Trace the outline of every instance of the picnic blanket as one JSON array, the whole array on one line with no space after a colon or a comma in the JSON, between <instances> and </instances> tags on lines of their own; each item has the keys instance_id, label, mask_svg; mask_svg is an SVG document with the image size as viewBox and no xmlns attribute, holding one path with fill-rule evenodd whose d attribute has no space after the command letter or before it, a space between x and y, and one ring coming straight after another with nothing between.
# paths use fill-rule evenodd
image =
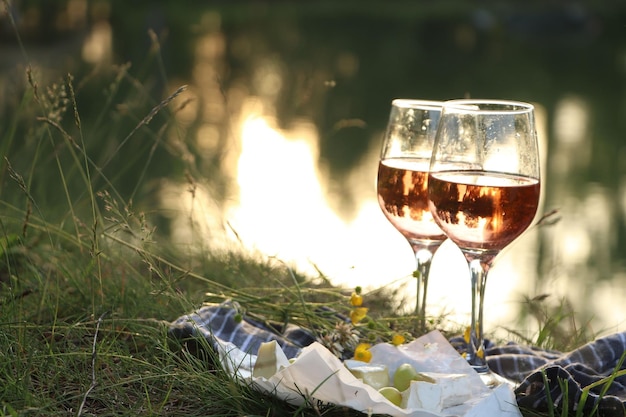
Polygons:
<instances>
[{"instance_id":1,"label":"picnic blanket","mask_svg":"<svg viewBox=\"0 0 626 417\"><path fill-rule=\"evenodd\" d=\"M625 369L626 365L621 362L626 346L626 331L598 339L570 352L560 352L529 347L513 343L497 346L486 340L486 350L489 366L492 371L516 383L515 394L520 408L541 411L548 411L550 399L555 407L560 407L567 398L570 410L575 410L585 387L610 375L617 369ZM317 340L312 331L292 324L282 325L260 321L242 313L236 303L226 302L221 304L207 305L192 313L183 315L170 324L170 335L179 340L192 340L199 337L204 338L210 347L218 341L233 343L243 351L255 354L262 343L274 340L279 344L288 358L296 357L302 349ZM626 405L626 376L619 376L607 387L600 385L590 390L582 415L589 415L595 406L603 417L623 416ZM462 349L463 339L459 337L450 339L451 344Z\"/></svg>"}]
</instances>

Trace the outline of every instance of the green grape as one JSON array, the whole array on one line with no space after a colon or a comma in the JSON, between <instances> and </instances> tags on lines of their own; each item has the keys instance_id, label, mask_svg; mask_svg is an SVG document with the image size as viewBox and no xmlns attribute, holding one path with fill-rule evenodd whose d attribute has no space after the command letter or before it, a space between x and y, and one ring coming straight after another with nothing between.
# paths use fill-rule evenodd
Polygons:
<instances>
[{"instance_id":1,"label":"green grape","mask_svg":"<svg viewBox=\"0 0 626 417\"><path fill-rule=\"evenodd\" d=\"M400 391L394 387L388 386L379 389L378 392L381 394L388 400L395 405L399 407L401 406L402 400L402 395Z\"/></svg>"},{"instance_id":2,"label":"green grape","mask_svg":"<svg viewBox=\"0 0 626 417\"><path fill-rule=\"evenodd\" d=\"M431 377L427 375L417 372L413 366L408 363L404 363L398 367L394 375L394 386L400 391L404 391L410 387L411 381L422 381L430 383L436 383L436 381Z\"/></svg>"},{"instance_id":3,"label":"green grape","mask_svg":"<svg viewBox=\"0 0 626 417\"><path fill-rule=\"evenodd\" d=\"M394 380L394 387L398 390L402 392L409 388L411 382L418 374L414 367L408 363L404 363L398 367L394 375L393 382Z\"/></svg>"}]
</instances>

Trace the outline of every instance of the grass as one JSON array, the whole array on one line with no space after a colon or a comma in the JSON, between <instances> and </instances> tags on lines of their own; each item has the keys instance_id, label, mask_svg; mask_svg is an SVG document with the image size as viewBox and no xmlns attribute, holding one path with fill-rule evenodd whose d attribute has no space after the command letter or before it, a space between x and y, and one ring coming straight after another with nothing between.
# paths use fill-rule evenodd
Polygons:
<instances>
[{"instance_id":1,"label":"grass","mask_svg":"<svg viewBox=\"0 0 626 417\"><path fill-rule=\"evenodd\" d=\"M174 117L186 104L183 85L162 99L155 99L147 81L134 79L129 66L115 67L99 73L64 75L54 81L30 64L27 51L22 49L26 64L22 80L0 118L0 145L3 158L0 162L0 376L0 415L17 416L157 415L196 416L359 416L358 412L337 407L322 410L288 405L239 383L221 369L205 344L183 344L168 337L168 322L206 302L237 301L249 312L264 318L328 330L333 324L320 319L315 309L323 305L349 315L349 290L331 286L323 275L312 277L302 276L275 258L247 254L236 249L225 252L203 247L198 250L174 246L157 225L164 225L164 214L151 210L150 179L162 173L158 165L165 161L173 167L169 174L188 179L189 186L205 185L199 170L180 150L190 146ZM414 317L398 314L398 293L386 289L366 295L371 311L369 324L364 329L365 340L388 340L395 331L410 334ZM541 329L536 339L527 342L562 349L572 312L555 317L539 299L534 301L544 309L533 310ZM81 101L89 90L99 90L102 99L97 106ZM569 346L589 339L582 328L575 332L576 339L566 339ZM445 329L448 324L443 317L431 320L430 326ZM176 143L166 140L173 130Z\"/></svg>"}]
</instances>

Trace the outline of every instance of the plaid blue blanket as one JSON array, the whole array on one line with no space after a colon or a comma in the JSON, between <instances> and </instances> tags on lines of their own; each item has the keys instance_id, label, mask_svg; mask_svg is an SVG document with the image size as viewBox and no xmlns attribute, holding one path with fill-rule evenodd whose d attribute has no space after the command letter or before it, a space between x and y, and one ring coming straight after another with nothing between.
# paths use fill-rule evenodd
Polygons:
<instances>
[{"instance_id":1,"label":"plaid blue blanket","mask_svg":"<svg viewBox=\"0 0 626 417\"><path fill-rule=\"evenodd\" d=\"M487 341L488 362L492 371L518 384L515 391L520 409L548 411L550 400L557 409L567 400L569 410L576 410L584 388L611 375L617 369L625 369L624 356L626 349L626 331L598 339L568 353L544 350L511 343L503 346L496 346ZM236 303L227 302L203 307L193 313L181 316L170 325L170 335L179 340L191 340L202 336L211 346L218 340L235 344L243 351L256 354L261 343L276 340L288 358L296 357L302 348L314 342L316 338L312 332L301 327L289 324L285 326L259 321L241 313ZM626 405L626 376L620 376L606 384L601 384L589 390L588 397L583 410L583 415L590 415L595 406L604 417L623 416ZM462 345L463 338L452 338L451 343L455 346Z\"/></svg>"}]
</instances>

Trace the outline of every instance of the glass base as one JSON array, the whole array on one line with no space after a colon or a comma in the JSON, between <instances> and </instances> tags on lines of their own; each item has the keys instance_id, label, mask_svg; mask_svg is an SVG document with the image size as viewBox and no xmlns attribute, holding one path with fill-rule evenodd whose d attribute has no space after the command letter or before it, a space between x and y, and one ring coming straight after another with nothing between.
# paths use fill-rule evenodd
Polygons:
<instances>
[{"instance_id":1,"label":"glass base","mask_svg":"<svg viewBox=\"0 0 626 417\"><path fill-rule=\"evenodd\" d=\"M482 374L486 374L491 373L490 369L489 368L486 364L481 364L477 365L473 364L470 363L471 367L478 373L482 375Z\"/></svg>"}]
</instances>

